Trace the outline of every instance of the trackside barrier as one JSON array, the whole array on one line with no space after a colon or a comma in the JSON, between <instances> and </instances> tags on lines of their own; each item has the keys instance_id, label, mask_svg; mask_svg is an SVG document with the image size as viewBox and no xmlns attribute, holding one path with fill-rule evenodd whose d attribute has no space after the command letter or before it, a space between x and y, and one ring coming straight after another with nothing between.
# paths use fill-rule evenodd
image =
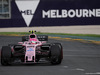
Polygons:
<instances>
[{"instance_id":1,"label":"trackside barrier","mask_svg":"<svg viewBox=\"0 0 100 75\"><path fill-rule=\"evenodd\" d=\"M100 0L90 0L92 1L88 0L11 0L11 11L10 15L11 13L11 18L5 19L0 17L0 27L25 27L42 26L61 26L78 25L100 25Z\"/></svg>"}]
</instances>

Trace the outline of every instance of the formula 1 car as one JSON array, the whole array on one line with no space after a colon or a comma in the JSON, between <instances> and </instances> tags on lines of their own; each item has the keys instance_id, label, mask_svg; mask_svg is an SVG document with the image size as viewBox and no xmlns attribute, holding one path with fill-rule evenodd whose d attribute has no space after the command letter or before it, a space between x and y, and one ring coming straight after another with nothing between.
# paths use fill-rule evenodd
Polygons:
<instances>
[{"instance_id":1,"label":"formula 1 car","mask_svg":"<svg viewBox=\"0 0 100 75\"><path fill-rule=\"evenodd\" d=\"M63 48L61 44L59 43L50 43L46 42L48 41L48 36L46 35L37 35L36 36L35 31L29 31L33 33L28 36L23 36L22 38L22 42L18 42L18 44L10 44L7 46L3 46L1 50L1 65L6 66L6 65L10 65L15 62L15 63L19 62L26 63L37 63L42 59L44 58L46 61L50 61L51 63L51 64L55 65L57 64L61 64L63 57Z\"/></svg>"}]
</instances>

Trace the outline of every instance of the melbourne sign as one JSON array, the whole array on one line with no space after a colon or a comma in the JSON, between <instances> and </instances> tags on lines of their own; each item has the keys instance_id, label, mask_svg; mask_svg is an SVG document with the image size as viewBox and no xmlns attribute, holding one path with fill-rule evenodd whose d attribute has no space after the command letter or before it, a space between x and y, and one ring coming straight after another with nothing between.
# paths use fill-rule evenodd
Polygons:
<instances>
[{"instance_id":1,"label":"melbourne sign","mask_svg":"<svg viewBox=\"0 0 100 75\"><path fill-rule=\"evenodd\" d=\"M42 10L42 18L67 18L67 17L71 18L75 17L79 18L84 17L100 17L100 9L91 9L93 10L87 9L79 9L73 10L75 9L65 10L67 9L60 10L56 9L58 10L47 10L49 11Z\"/></svg>"}]
</instances>

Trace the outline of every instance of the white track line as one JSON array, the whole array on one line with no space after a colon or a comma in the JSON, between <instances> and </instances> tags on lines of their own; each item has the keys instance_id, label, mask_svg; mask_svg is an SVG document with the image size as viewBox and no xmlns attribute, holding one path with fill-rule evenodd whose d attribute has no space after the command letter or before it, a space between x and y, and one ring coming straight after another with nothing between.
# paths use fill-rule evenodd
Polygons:
<instances>
[{"instance_id":1,"label":"white track line","mask_svg":"<svg viewBox=\"0 0 100 75\"><path fill-rule=\"evenodd\" d=\"M62 55L65 57L100 57L100 56L96 55Z\"/></svg>"},{"instance_id":2,"label":"white track line","mask_svg":"<svg viewBox=\"0 0 100 75\"><path fill-rule=\"evenodd\" d=\"M95 72L97 73L84 73L87 75L100 75L100 72Z\"/></svg>"}]
</instances>

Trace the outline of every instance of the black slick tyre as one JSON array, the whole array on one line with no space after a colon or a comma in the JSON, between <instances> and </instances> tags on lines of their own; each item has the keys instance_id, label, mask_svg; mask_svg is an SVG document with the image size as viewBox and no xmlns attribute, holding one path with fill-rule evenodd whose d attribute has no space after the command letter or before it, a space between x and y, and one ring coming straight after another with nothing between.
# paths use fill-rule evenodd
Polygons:
<instances>
[{"instance_id":1,"label":"black slick tyre","mask_svg":"<svg viewBox=\"0 0 100 75\"><path fill-rule=\"evenodd\" d=\"M8 46L3 46L1 50L1 65L6 66L11 65L11 48Z\"/></svg>"},{"instance_id":2,"label":"black slick tyre","mask_svg":"<svg viewBox=\"0 0 100 75\"><path fill-rule=\"evenodd\" d=\"M22 36L22 42L27 41L28 41L28 36Z\"/></svg>"},{"instance_id":3,"label":"black slick tyre","mask_svg":"<svg viewBox=\"0 0 100 75\"><path fill-rule=\"evenodd\" d=\"M62 55L60 46L57 44L53 44L51 47L51 51L50 54L51 52L50 56L51 64L55 65L60 64L61 64L62 60Z\"/></svg>"}]
</instances>

